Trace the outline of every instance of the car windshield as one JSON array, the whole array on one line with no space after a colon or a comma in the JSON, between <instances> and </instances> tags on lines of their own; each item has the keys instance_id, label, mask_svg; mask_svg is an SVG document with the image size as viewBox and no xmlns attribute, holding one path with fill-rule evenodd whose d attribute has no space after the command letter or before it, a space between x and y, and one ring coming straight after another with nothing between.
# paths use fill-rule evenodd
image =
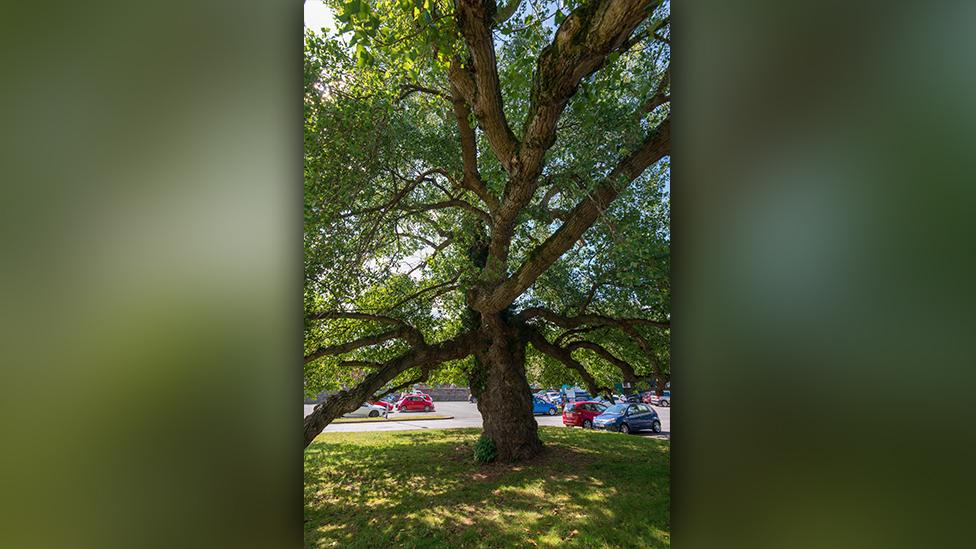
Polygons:
<instances>
[{"instance_id":1,"label":"car windshield","mask_svg":"<svg viewBox=\"0 0 976 549\"><path fill-rule=\"evenodd\" d=\"M605 413L610 414L622 414L627 410L628 405L624 404L616 404L609 407L605 410Z\"/></svg>"}]
</instances>

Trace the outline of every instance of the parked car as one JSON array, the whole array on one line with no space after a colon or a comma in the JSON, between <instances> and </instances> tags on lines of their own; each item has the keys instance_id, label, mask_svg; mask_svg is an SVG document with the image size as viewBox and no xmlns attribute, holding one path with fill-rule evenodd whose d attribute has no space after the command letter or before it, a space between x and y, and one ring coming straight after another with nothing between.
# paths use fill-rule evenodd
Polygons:
<instances>
[{"instance_id":1,"label":"parked car","mask_svg":"<svg viewBox=\"0 0 976 549\"><path fill-rule=\"evenodd\" d=\"M407 395L397 402L396 407L397 411L422 411L427 412L434 411L434 404L432 400L426 399L419 395Z\"/></svg>"},{"instance_id":2,"label":"parked car","mask_svg":"<svg viewBox=\"0 0 976 549\"><path fill-rule=\"evenodd\" d=\"M587 392L583 391L577 391L575 392L568 392L566 396L566 400L572 402L578 402L591 401L595 398Z\"/></svg>"},{"instance_id":3,"label":"parked car","mask_svg":"<svg viewBox=\"0 0 976 549\"><path fill-rule=\"evenodd\" d=\"M581 401L583 402L568 403L563 411L562 418L564 426L579 426L585 429L589 429L593 427L593 419L603 413L609 407L601 402L593 401Z\"/></svg>"},{"instance_id":4,"label":"parked car","mask_svg":"<svg viewBox=\"0 0 976 549\"><path fill-rule=\"evenodd\" d=\"M652 394L651 400L651 404L660 406L665 407L669 407L671 402L670 401L671 395L669 390L665 390L659 398L656 394Z\"/></svg>"},{"instance_id":5,"label":"parked car","mask_svg":"<svg viewBox=\"0 0 976 549\"><path fill-rule=\"evenodd\" d=\"M432 397L428 394L422 392L418 390L412 391L414 392L404 394L403 397L412 396L418 396L424 399L429 402L433 402Z\"/></svg>"},{"instance_id":6,"label":"parked car","mask_svg":"<svg viewBox=\"0 0 976 549\"><path fill-rule=\"evenodd\" d=\"M344 415L343 417L347 417L351 418L356 417L377 417L387 414L387 409L381 406L374 405L369 403L363 403L358 409Z\"/></svg>"},{"instance_id":7,"label":"parked car","mask_svg":"<svg viewBox=\"0 0 976 549\"><path fill-rule=\"evenodd\" d=\"M545 400L539 397L533 397L533 414L545 414L551 416L558 414L558 407L552 403Z\"/></svg>"},{"instance_id":8,"label":"parked car","mask_svg":"<svg viewBox=\"0 0 976 549\"><path fill-rule=\"evenodd\" d=\"M394 409L395 403L391 402L381 399L382 400L372 401L368 403L375 406L381 407L389 411Z\"/></svg>"},{"instance_id":9,"label":"parked car","mask_svg":"<svg viewBox=\"0 0 976 549\"><path fill-rule=\"evenodd\" d=\"M656 411L647 404L624 403L615 405L608 408L601 414L593 419L593 428L602 429L627 433L648 429L656 433L661 432L661 423Z\"/></svg>"}]
</instances>

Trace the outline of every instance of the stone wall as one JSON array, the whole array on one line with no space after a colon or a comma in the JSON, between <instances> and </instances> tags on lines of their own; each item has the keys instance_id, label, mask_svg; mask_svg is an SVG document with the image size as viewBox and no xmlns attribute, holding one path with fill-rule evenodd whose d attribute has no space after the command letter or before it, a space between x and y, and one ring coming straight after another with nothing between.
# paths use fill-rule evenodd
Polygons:
<instances>
[{"instance_id":1,"label":"stone wall","mask_svg":"<svg viewBox=\"0 0 976 549\"><path fill-rule=\"evenodd\" d=\"M467 401L471 391L466 387L435 387L417 386L418 389L430 395L433 401ZM314 398L305 397L304 404L315 404L320 403L336 392L330 391L326 391L319 394Z\"/></svg>"},{"instance_id":2,"label":"stone wall","mask_svg":"<svg viewBox=\"0 0 976 549\"><path fill-rule=\"evenodd\" d=\"M430 395L433 401L467 401L470 394L468 387L439 387L435 388L431 387L417 387L422 391Z\"/></svg>"}]
</instances>

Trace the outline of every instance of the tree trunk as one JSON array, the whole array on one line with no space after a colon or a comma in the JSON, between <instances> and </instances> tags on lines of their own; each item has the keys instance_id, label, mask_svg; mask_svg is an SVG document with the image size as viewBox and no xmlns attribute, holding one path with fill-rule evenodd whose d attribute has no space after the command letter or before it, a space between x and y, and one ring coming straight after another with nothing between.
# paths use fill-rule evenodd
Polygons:
<instances>
[{"instance_id":1,"label":"tree trunk","mask_svg":"<svg viewBox=\"0 0 976 549\"><path fill-rule=\"evenodd\" d=\"M483 417L483 433L495 443L498 461L513 462L530 458L542 452L543 445L538 436L538 425L534 417L531 392L525 373L525 352L526 342L520 338L516 330L512 329L501 315L495 314L482 317L482 326L489 335L491 342L487 348L476 354L476 382L471 385L478 400L477 405Z\"/></svg>"}]
</instances>

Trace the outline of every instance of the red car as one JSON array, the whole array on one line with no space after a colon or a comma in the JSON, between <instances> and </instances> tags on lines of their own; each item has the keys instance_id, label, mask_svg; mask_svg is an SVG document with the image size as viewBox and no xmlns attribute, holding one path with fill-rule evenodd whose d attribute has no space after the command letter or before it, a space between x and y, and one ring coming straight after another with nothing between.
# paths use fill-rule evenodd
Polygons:
<instances>
[{"instance_id":1,"label":"red car","mask_svg":"<svg viewBox=\"0 0 976 549\"><path fill-rule=\"evenodd\" d=\"M593 425L593 418L603 413L606 408L604 404L594 401L568 402L563 411L562 419L565 426L579 426L585 429L591 429Z\"/></svg>"},{"instance_id":2,"label":"red car","mask_svg":"<svg viewBox=\"0 0 976 549\"><path fill-rule=\"evenodd\" d=\"M399 411L422 411L427 412L434 411L434 404L428 395L406 395L397 402L396 407Z\"/></svg>"}]
</instances>

